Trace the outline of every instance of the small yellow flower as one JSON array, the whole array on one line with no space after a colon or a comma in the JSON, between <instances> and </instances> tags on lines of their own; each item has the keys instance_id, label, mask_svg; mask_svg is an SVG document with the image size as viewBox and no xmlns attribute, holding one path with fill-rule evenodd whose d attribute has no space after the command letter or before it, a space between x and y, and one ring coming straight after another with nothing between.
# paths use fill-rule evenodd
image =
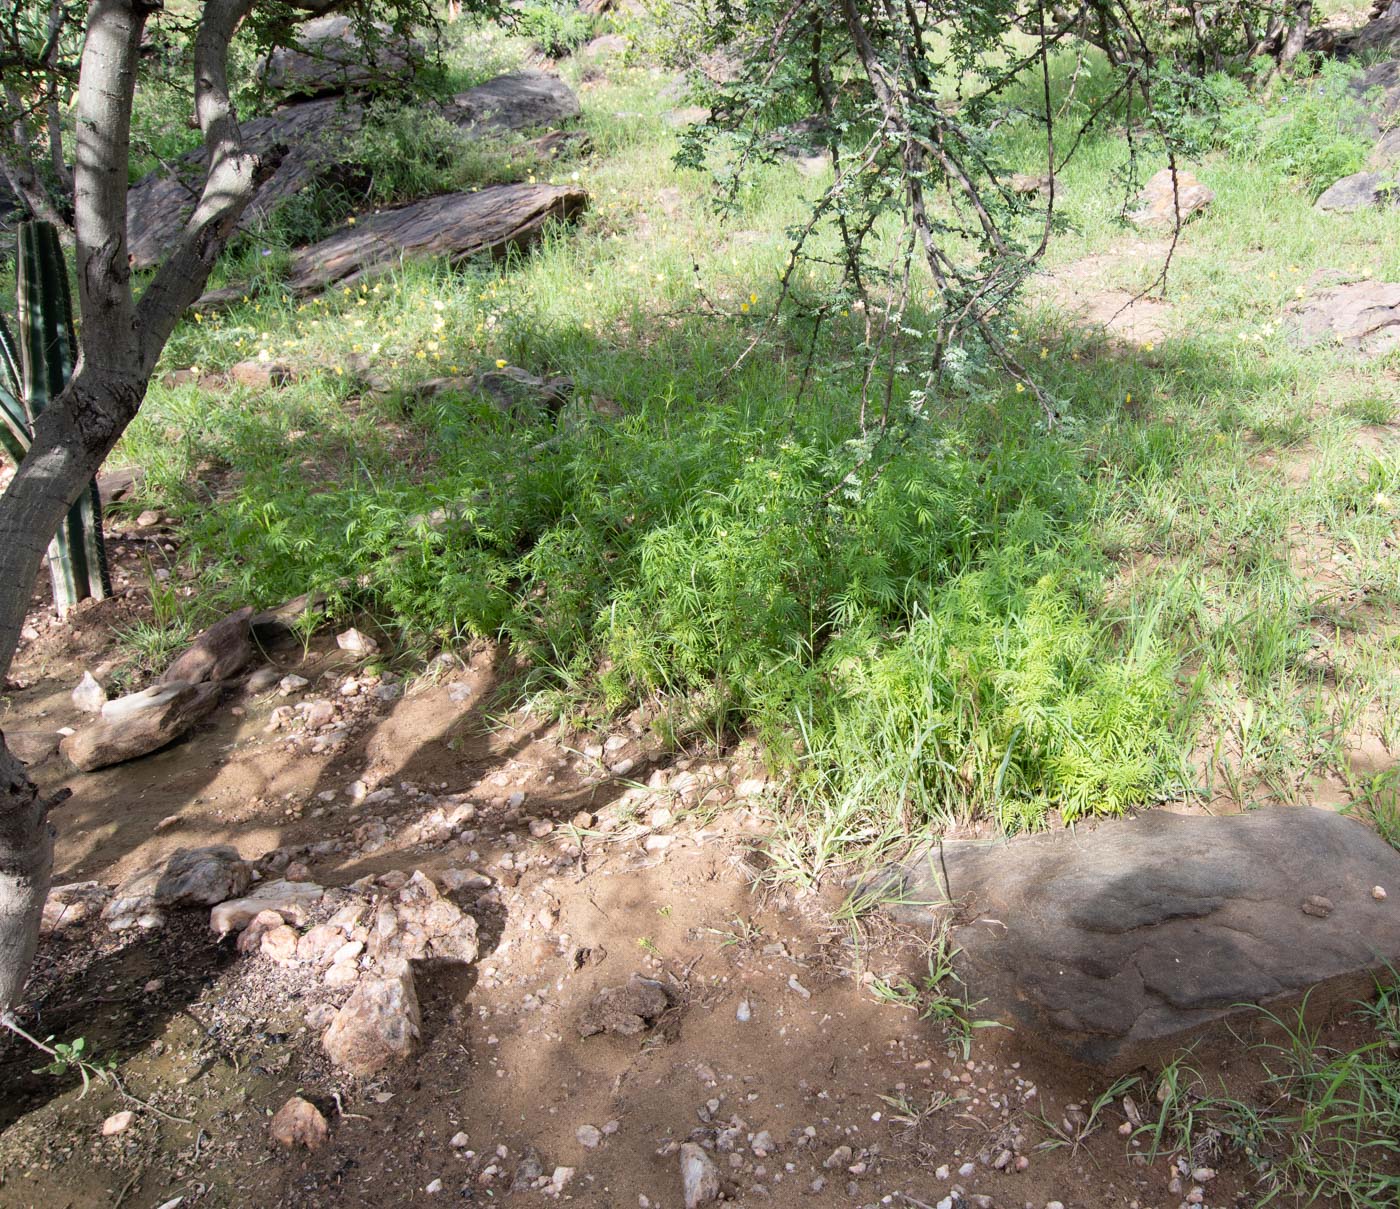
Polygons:
<instances>
[{"instance_id":1,"label":"small yellow flower","mask_svg":"<svg viewBox=\"0 0 1400 1209\"><path fill-rule=\"evenodd\" d=\"M1133 398L1131 392L1127 392L1125 399L1126 404L1132 404Z\"/></svg>"},{"instance_id":2,"label":"small yellow flower","mask_svg":"<svg viewBox=\"0 0 1400 1209\"><path fill-rule=\"evenodd\" d=\"M495 362L498 369L503 369L507 366L507 362L503 359L499 359Z\"/></svg>"},{"instance_id":3,"label":"small yellow flower","mask_svg":"<svg viewBox=\"0 0 1400 1209\"><path fill-rule=\"evenodd\" d=\"M1040 358L1043 360L1048 358L1048 348L1043 346L1040 350Z\"/></svg>"},{"instance_id":4,"label":"small yellow flower","mask_svg":"<svg viewBox=\"0 0 1400 1209\"><path fill-rule=\"evenodd\" d=\"M1155 346L1152 341L1148 341L1143 344L1144 351L1148 352L1152 352Z\"/></svg>"},{"instance_id":5,"label":"small yellow flower","mask_svg":"<svg viewBox=\"0 0 1400 1209\"><path fill-rule=\"evenodd\" d=\"M195 311L193 317L197 324L202 324L203 320L203 315L199 312Z\"/></svg>"},{"instance_id":6,"label":"small yellow flower","mask_svg":"<svg viewBox=\"0 0 1400 1209\"><path fill-rule=\"evenodd\" d=\"M742 303L740 308L742 313L748 313L750 309L749 303Z\"/></svg>"},{"instance_id":7,"label":"small yellow flower","mask_svg":"<svg viewBox=\"0 0 1400 1209\"><path fill-rule=\"evenodd\" d=\"M754 293L750 293L749 300L750 304L756 304L758 301L758 296Z\"/></svg>"},{"instance_id":8,"label":"small yellow flower","mask_svg":"<svg viewBox=\"0 0 1400 1209\"><path fill-rule=\"evenodd\" d=\"M1015 388L1017 393L1023 393L1025 389L1024 383L1017 382Z\"/></svg>"},{"instance_id":9,"label":"small yellow flower","mask_svg":"<svg viewBox=\"0 0 1400 1209\"><path fill-rule=\"evenodd\" d=\"M356 217L352 215L347 218L347 225L352 226L356 225Z\"/></svg>"}]
</instances>

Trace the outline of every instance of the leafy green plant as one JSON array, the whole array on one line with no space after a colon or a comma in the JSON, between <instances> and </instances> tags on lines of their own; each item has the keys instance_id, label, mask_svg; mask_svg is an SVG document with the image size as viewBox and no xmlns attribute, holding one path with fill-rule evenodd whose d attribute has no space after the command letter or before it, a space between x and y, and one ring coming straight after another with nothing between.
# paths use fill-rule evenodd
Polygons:
<instances>
[{"instance_id":1,"label":"leafy green plant","mask_svg":"<svg viewBox=\"0 0 1400 1209\"><path fill-rule=\"evenodd\" d=\"M530 39L542 53L552 58L562 58L571 54L591 38L593 31L593 18L569 0L534 0L519 7L512 22L520 34Z\"/></svg>"},{"instance_id":2,"label":"leafy green plant","mask_svg":"<svg viewBox=\"0 0 1400 1209\"><path fill-rule=\"evenodd\" d=\"M17 465L31 445L34 424L46 406L66 388L74 368L76 345L66 264L56 227L48 222L29 221L18 225L16 262L18 341L0 318L0 443ZM101 501L95 479L69 512L48 550L54 606L63 613L85 598L104 599L111 591L102 532Z\"/></svg>"}]
</instances>

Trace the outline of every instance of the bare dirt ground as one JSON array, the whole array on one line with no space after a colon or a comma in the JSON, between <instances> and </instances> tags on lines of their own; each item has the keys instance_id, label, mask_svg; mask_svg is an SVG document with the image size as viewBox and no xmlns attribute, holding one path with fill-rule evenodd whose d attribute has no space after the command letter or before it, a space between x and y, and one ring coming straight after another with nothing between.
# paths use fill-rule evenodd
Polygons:
<instances>
[{"instance_id":1,"label":"bare dirt ground","mask_svg":"<svg viewBox=\"0 0 1400 1209\"><path fill-rule=\"evenodd\" d=\"M769 822L761 768L742 750L721 756L660 750L637 717L605 734L570 735L527 715L498 713L499 655L490 649L435 663L400 695L338 692L355 669L328 636L272 655L276 667L311 682L294 697L234 691L208 725L162 753L91 775L67 778L55 759L35 770L45 788L74 790L57 812L56 884L93 878L109 885L174 848L228 842L252 859L279 848L328 888L398 871L479 870L490 886L457 897L481 925L480 960L420 975L424 1038L417 1058L369 1081L333 1069L305 1018L316 1005L344 998L306 970L239 953L209 930L206 911L173 912L163 929L114 933L96 919L48 936L42 945L22 1022L40 1037L86 1037L89 1053L114 1059L121 1087L34 1072L40 1056L13 1037L0 1043L0 1206L364 1206L566 1203L670 1209L683 1204L677 1150L687 1139L712 1142L728 1199L739 1205L1176 1207L1184 1198L1171 1153L1150 1160L1124 1127L1133 1108L1115 1097L1072 1147L1107 1080L1059 1065L1030 1039L999 1029L975 1029L967 1049L936 1025L872 995L870 977L920 971L928 938L837 922L842 886L804 893L764 886L760 842ZM110 657L113 622L141 615L138 593L81 609L68 625L46 620L40 592L0 721L6 731L80 724L68 694L82 672ZM637 1036L580 1036L577 1023L594 994L640 973L666 986L672 1006ZM286 1152L269 1141L268 1118L293 1093L314 1101L330 1121L330 1140L316 1152ZM1258 1203L1249 1171L1205 1142L1188 1162L1218 1168L1203 1201L1218 1206ZM339 742L269 725L274 710L304 697L334 701ZM1261 1073L1226 1049L1206 1069L1239 1093ZM470 829L444 835L430 821L444 803L475 805ZM104 1137L103 1120L125 1108L136 1114L125 1132ZM1150 1118L1150 1092L1141 1084L1130 1093Z\"/></svg>"}]
</instances>

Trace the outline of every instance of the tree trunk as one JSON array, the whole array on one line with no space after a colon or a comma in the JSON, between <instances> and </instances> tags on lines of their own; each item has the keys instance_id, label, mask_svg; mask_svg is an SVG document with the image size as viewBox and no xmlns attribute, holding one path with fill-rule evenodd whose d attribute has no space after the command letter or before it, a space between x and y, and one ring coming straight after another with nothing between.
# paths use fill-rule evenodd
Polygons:
<instances>
[{"instance_id":1,"label":"tree trunk","mask_svg":"<svg viewBox=\"0 0 1400 1209\"><path fill-rule=\"evenodd\" d=\"M8 1013L19 1000L37 944L40 923L52 869L53 831L47 820L49 803L44 802L17 759L9 752L0 733L0 1015Z\"/></svg>"}]
</instances>

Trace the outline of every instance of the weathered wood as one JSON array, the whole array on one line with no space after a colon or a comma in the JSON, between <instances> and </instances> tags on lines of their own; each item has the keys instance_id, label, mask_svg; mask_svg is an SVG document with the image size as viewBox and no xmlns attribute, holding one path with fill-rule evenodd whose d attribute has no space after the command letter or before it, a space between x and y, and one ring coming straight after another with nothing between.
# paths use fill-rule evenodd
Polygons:
<instances>
[{"instance_id":1,"label":"weathered wood","mask_svg":"<svg viewBox=\"0 0 1400 1209\"><path fill-rule=\"evenodd\" d=\"M186 733L214 709L222 695L222 686L216 683L194 684L170 682L158 685L137 694L108 703L100 720L65 738L60 748L62 755L79 771L88 772L139 757L162 748Z\"/></svg>"},{"instance_id":2,"label":"weathered wood","mask_svg":"<svg viewBox=\"0 0 1400 1209\"><path fill-rule=\"evenodd\" d=\"M161 678L163 683L178 682L197 683L230 679L245 668L257 655L252 641L250 622L253 616L252 607L245 607L218 621L202 632L186 650L170 664Z\"/></svg>"},{"instance_id":3,"label":"weathered wood","mask_svg":"<svg viewBox=\"0 0 1400 1209\"><path fill-rule=\"evenodd\" d=\"M275 113L242 124L244 148L259 158L281 158L275 170L257 189L240 222L240 229L256 225L303 188L332 176L353 159L353 143L364 121L364 105L339 96L288 105ZM453 97L439 112L468 137L485 138L552 125L578 116L579 100L563 81L545 73L529 71L502 76ZM131 188L128 205L128 243L134 266L144 269L161 259L195 201L207 171L206 153L200 149L177 159L173 175L152 174Z\"/></svg>"},{"instance_id":4,"label":"weathered wood","mask_svg":"<svg viewBox=\"0 0 1400 1209\"><path fill-rule=\"evenodd\" d=\"M348 283L393 268L404 259L443 256L458 264L486 255L498 259L512 250L524 250L536 242L549 221L572 221L587 207L587 192L575 187L519 184L496 186L475 192L444 195L377 214L298 252L293 259L286 288L298 296L315 293L334 283ZM207 293L197 305L206 310L228 305L244 295L242 286Z\"/></svg>"}]
</instances>

